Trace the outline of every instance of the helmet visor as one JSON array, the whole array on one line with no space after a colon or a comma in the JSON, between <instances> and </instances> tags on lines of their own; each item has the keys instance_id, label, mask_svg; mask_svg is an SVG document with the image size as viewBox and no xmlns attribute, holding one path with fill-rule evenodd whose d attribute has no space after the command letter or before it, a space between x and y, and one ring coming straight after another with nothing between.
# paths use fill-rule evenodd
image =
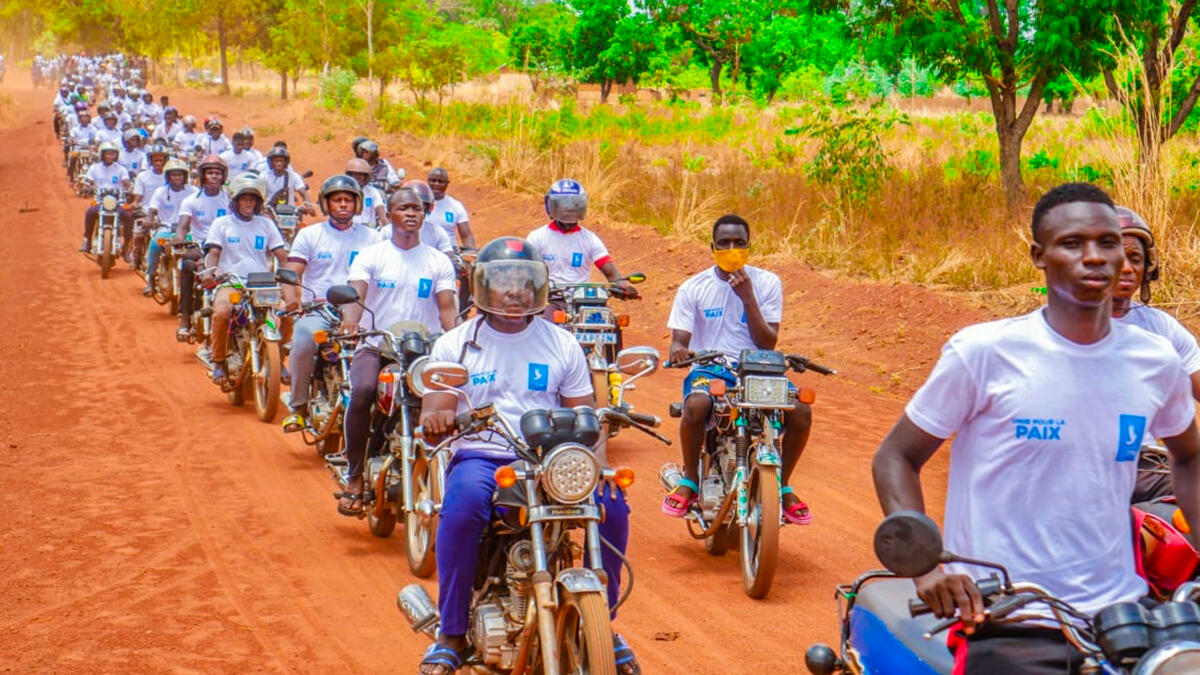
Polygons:
<instances>
[{"instance_id":1,"label":"helmet visor","mask_svg":"<svg viewBox=\"0 0 1200 675\"><path fill-rule=\"evenodd\" d=\"M557 222L568 223L579 223L584 217L587 210L587 196L583 194L560 194L547 196L547 210L550 217Z\"/></svg>"},{"instance_id":2,"label":"helmet visor","mask_svg":"<svg viewBox=\"0 0 1200 675\"><path fill-rule=\"evenodd\" d=\"M506 317L523 317L541 313L546 308L548 287L548 271L544 262L527 260L498 260L476 264L473 274L473 293L476 306L482 311Z\"/></svg>"}]
</instances>

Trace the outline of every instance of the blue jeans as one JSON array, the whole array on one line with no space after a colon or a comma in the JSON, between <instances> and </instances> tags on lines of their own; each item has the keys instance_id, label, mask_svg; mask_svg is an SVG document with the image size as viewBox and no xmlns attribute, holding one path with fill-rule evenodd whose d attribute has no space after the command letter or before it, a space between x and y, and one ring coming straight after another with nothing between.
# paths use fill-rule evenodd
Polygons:
<instances>
[{"instance_id":1,"label":"blue jeans","mask_svg":"<svg viewBox=\"0 0 1200 675\"><path fill-rule=\"evenodd\" d=\"M466 635L472 587L477 571L480 543L490 519L495 484L494 473L498 467L509 464L511 460L467 456L455 459L451 464L446 480L445 493L436 536L436 550L439 589L438 604L441 617L441 633L450 636ZM624 554L627 546L629 531L628 519L630 510L623 494L605 482L596 489L597 502L605 508L606 518L599 526L600 534ZM607 594L610 608L614 607L619 596L622 565L620 558L604 546L602 552L602 566L608 577Z\"/></svg>"},{"instance_id":2,"label":"blue jeans","mask_svg":"<svg viewBox=\"0 0 1200 675\"><path fill-rule=\"evenodd\" d=\"M161 248L158 244L159 237L170 237L173 232L172 228L168 225L164 225L158 229L148 233L149 239L149 244L147 250L147 275L148 279L152 279L156 276L157 268L161 254Z\"/></svg>"}]
</instances>

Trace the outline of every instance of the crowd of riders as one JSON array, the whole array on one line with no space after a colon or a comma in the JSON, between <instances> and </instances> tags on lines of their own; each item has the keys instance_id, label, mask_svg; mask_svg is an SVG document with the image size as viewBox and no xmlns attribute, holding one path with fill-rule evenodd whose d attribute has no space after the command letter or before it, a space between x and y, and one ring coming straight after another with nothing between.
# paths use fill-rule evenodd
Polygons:
<instances>
[{"instance_id":1,"label":"crowd of riders","mask_svg":"<svg viewBox=\"0 0 1200 675\"><path fill-rule=\"evenodd\" d=\"M490 402L513 426L530 407L598 406L583 349L549 318L559 307L548 297L551 286L586 282L597 274L632 299L639 296L597 233L582 225L589 205L585 187L572 179L555 180L543 197L547 221L478 246L467 206L448 194L450 175L441 167L414 181L383 157L380 143L366 136L354 139L342 173L326 177L313 195L282 139L264 149L248 126L230 132L216 116L199 121L146 90L142 71L122 55L78 56L35 62L35 78L60 78L53 113L69 179L81 196L113 189L127 206L119 212L123 259L144 272L146 296L156 295L163 249L188 244L177 258L179 342L198 342L196 301L204 301L211 334L200 355L218 386L230 379L226 338L240 291L226 280L287 269L299 280L283 285L279 311L289 346L283 378L291 388L282 425L287 434L308 429L309 383L329 335L363 336L350 364L342 446L330 449L346 466L336 512L356 518L364 514L364 463L378 383L386 363L373 328L404 323L432 338L432 358L465 364L472 376L461 387L475 402ZM1033 264L1046 274L1049 304L1023 317L966 328L949 340L935 369L878 450L874 465L876 486L885 511L925 509L918 478L921 468L947 437L955 435L945 525L948 544L961 556L1005 562L1010 573L1090 611L1119 600L1144 598L1154 559L1134 554L1129 528L1129 504L1175 498L1188 521L1200 516L1200 449L1192 402L1200 400L1200 349L1195 338L1171 315L1149 305L1163 266L1150 224L1091 185L1070 184L1053 189L1036 205L1031 232ZM700 456L713 429L713 408L738 381L736 361L748 350L775 350L788 296L778 275L751 264L752 225L732 213L714 221L711 232L712 264L678 285L668 322L672 363L715 352L725 359L693 366L683 381L680 433L682 472L660 506L666 517L689 519L701 493ZM467 438L454 441L436 537L441 632L422 660L421 674L453 673L465 663L477 546L489 522L498 468L518 459L502 442ZM939 617L958 617L951 648L966 672L1061 672L1080 658L1058 631L985 625L985 606L967 567L950 565L916 579L916 592ZM807 443L812 421L810 405L797 401L780 419L780 519L808 526L814 515L789 483ZM623 491L608 485L596 497L606 506L601 535L613 546L603 560L610 606L616 606L630 518ZM430 393L425 398L419 421L431 443L452 434L466 409L453 395ZM347 284L358 299L335 314L303 311ZM1163 472L1138 471L1151 463L1140 450L1158 439L1174 457ZM613 634L613 657L620 674L641 672L627 641ZM80 252L92 252L100 202L84 213ZM311 221L294 231L280 225L281 206ZM135 248L137 222L149 245Z\"/></svg>"}]
</instances>

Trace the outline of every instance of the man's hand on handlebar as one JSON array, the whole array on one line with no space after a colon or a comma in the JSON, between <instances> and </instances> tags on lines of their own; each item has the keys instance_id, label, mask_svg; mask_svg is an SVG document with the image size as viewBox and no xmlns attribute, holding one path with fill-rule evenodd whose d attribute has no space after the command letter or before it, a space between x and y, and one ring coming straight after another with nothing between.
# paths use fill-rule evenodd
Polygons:
<instances>
[{"instance_id":1,"label":"man's hand on handlebar","mask_svg":"<svg viewBox=\"0 0 1200 675\"><path fill-rule=\"evenodd\" d=\"M457 427L455 410L432 410L422 412L420 419L427 440L434 443L439 442L447 436L455 432Z\"/></svg>"},{"instance_id":2,"label":"man's hand on handlebar","mask_svg":"<svg viewBox=\"0 0 1200 675\"><path fill-rule=\"evenodd\" d=\"M682 346L677 346L669 353L669 361L672 363L676 363L681 362L694 356L694 353L688 347Z\"/></svg>"},{"instance_id":3,"label":"man's hand on handlebar","mask_svg":"<svg viewBox=\"0 0 1200 675\"><path fill-rule=\"evenodd\" d=\"M640 299L641 296L635 286L629 280L623 280L616 282L615 287L621 297L628 300L636 299Z\"/></svg>"},{"instance_id":4,"label":"man's hand on handlebar","mask_svg":"<svg viewBox=\"0 0 1200 675\"><path fill-rule=\"evenodd\" d=\"M931 572L914 580L918 596L929 606L935 616L941 619L955 617L956 609L966 632L971 633L976 625L984 620L985 607L981 593L971 577L960 574L947 574L940 566Z\"/></svg>"}]
</instances>

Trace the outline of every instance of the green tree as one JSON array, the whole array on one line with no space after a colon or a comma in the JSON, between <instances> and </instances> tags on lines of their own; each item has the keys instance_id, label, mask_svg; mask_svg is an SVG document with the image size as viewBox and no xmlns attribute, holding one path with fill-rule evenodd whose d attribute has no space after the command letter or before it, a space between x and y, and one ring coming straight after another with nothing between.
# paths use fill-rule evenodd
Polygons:
<instances>
[{"instance_id":1,"label":"green tree","mask_svg":"<svg viewBox=\"0 0 1200 675\"><path fill-rule=\"evenodd\" d=\"M642 0L645 7L659 23L675 25L685 38L698 48L709 69L710 85L715 97L720 98L722 94L721 75L728 65L731 87L736 90L746 50L755 37L773 19L784 0L757 0L751 3L740 0Z\"/></svg>"},{"instance_id":2,"label":"green tree","mask_svg":"<svg viewBox=\"0 0 1200 675\"><path fill-rule=\"evenodd\" d=\"M787 75L806 67L813 67L824 73L828 73L855 54L845 14L835 11L823 11L807 3L798 3L787 12L774 18L759 30L745 49L744 62L747 71L751 73L752 84L755 94L767 101L773 100Z\"/></svg>"},{"instance_id":3,"label":"green tree","mask_svg":"<svg viewBox=\"0 0 1200 675\"><path fill-rule=\"evenodd\" d=\"M614 84L635 80L649 69L651 57L660 44L655 23L645 13L634 13L626 0L571 0L570 4L578 14L570 50L571 66L583 82L598 83L601 88L601 102L606 102Z\"/></svg>"},{"instance_id":4,"label":"green tree","mask_svg":"<svg viewBox=\"0 0 1200 675\"><path fill-rule=\"evenodd\" d=\"M557 4L540 4L530 8L517 20L509 37L509 50L513 68L528 74L535 92L547 80L566 71L571 47L570 42L574 30L575 16L566 8Z\"/></svg>"}]
</instances>

